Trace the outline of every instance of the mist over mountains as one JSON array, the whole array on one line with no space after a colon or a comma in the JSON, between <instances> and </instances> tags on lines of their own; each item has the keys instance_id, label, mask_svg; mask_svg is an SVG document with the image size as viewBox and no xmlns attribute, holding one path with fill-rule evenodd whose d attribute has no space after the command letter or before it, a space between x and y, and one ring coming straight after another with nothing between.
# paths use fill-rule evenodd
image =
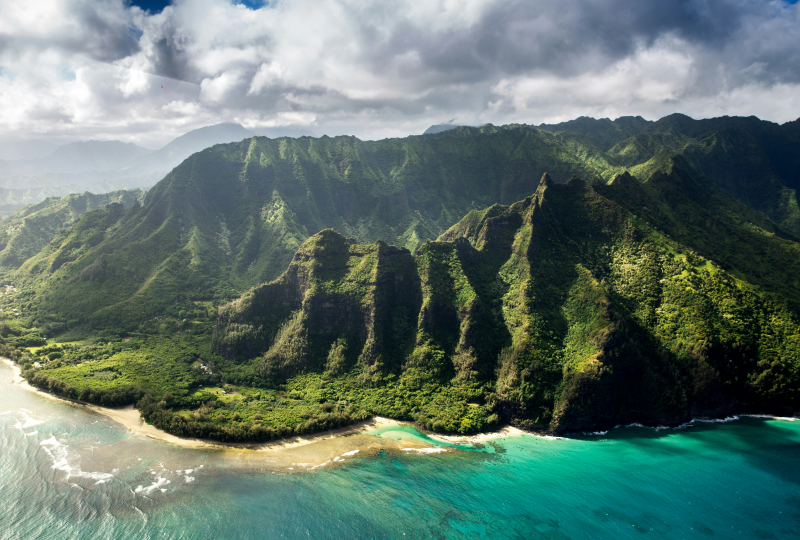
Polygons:
<instances>
[{"instance_id":1,"label":"mist over mountains","mask_svg":"<svg viewBox=\"0 0 800 540\"><path fill-rule=\"evenodd\" d=\"M134 144L117 141L85 141L56 146L35 141L21 142L0 142L0 155L7 156L0 164L0 216L7 216L10 212L27 204L35 204L48 197L87 192L102 193L124 189L149 188L190 155L213 145L237 141L260 134L275 136L303 136L311 133L300 129L267 128L251 132L238 124L224 123L193 130L177 138L158 150L151 150Z\"/></svg>"}]
</instances>

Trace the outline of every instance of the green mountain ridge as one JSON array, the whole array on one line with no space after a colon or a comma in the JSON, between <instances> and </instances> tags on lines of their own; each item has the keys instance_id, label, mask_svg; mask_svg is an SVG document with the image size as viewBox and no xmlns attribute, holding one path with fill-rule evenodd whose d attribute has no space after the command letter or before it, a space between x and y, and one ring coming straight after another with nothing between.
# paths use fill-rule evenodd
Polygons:
<instances>
[{"instance_id":1,"label":"green mountain ridge","mask_svg":"<svg viewBox=\"0 0 800 540\"><path fill-rule=\"evenodd\" d=\"M76 237L88 233L83 226L60 237L14 272L17 280L33 286L43 298L42 318L51 318L55 327L108 324L120 327L158 315L173 304L209 300L222 301L281 274L302 242L320 229L331 228L365 243L381 240L414 251L424 242L435 239L470 210L517 201L535 189L536 180L547 170L559 182L574 175L608 181L627 171L641 179L666 170L679 154L688 166L762 215L760 229L770 229L763 217L771 218L785 234L798 234L796 192L786 184L792 168L792 157L779 158L763 150L766 139L778 137L785 148L800 148L791 134L798 130L752 119L728 118L700 121L674 115L653 123L638 119L576 121L586 136L578 136L562 126L547 126L553 133L525 125L460 127L437 134L379 141L361 141L352 137L280 139L254 138L210 148L189 158L150 190L143 205L116 216L126 223L90 233L97 246L89 249ZM583 139L593 138L607 153ZM726 159L735 165L725 169Z\"/></svg>"}]
</instances>

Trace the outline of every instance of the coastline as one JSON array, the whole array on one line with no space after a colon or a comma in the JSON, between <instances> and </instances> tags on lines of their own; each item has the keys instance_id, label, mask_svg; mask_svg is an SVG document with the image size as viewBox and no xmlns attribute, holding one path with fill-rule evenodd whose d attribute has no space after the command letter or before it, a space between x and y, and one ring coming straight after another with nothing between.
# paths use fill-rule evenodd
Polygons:
<instances>
[{"instance_id":1,"label":"coastline","mask_svg":"<svg viewBox=\"0 0 800 540\"><path fill-rule=\"evenodd\" d=\"M28 391L48 399L100 414L125 427L129 434L178 447L208 452L236 465L257 469L279 469L289 473L339 465L357 455L367 455L389 450L405 453L434 454L456 451L451 445L478 445L496 439L528 435L549 439L560 439L561 437L539 435L508 425L495 431L466 435L446 435L430 432L412 423L378 416L349 426L309 435L300 435L274 441L245 443L228 443L217 441L175 436L146 423L137 409L132 405L123 408L115 409L59 397L33 387L21 375L21 368L8 358L0 357L1 361L13 370L13 383ZM412 426L433 443L415 438L387 438L368 432L383 428L390 432L392 426ZM670 429L682 429L695 422L721 422L734 420L741 416L767 417L764 415L751 415L744 414L722 419L696 418L685 424ZM614 428L640 426L640 423L627 426L620 425ZM604 435L608 431L591 434ZM654 429L667 429L657 425ZM436 446L437 442L448 446Z\"/></svg>"},{"instance_id":2,"label":"coastline","mask_svg":"<svg viewBox=\"0 0 800 540\"><path fill-rule=\"evenodd\" d=\"M251 450L266 447L279 445L285 448L291 448L338 436L350 435L371 428L379 427L397 422L391 419L381 417L377 417L342 428L305 436L297 436L282 440L253 443L226 443L217 441L179 437L171 434L146 423L142 417L140 412L131 405L119 409L110 408L70 399L66 399L43 391L29 384L21 375L21 368L11 360L0 356L0 360L11 368L14 374L13 382L26 390L52 400L88 410L104 415L125 427L129 433L141 435L156 440L188 448L210 448L227 449L234 448Z\"/></svg>"},{"instance_id":3,"label":"coastline","mask_svg":"<svg viewBox=\"0 0 800 540\"><path fill-rule=\"evenodd\" d=\"M125 427L129 433L141 435L156 440L188 448L207 448L253 450L266 450L276 447L288 449L338 437L343 437L361 433L366 430L393 425L414 425L410 423L379 416L345 427L309 435L302 435L274 441L247 443L226 443L217 441L176 436L146 423L137 409L132 405L117 409L104 407L80 401L62 398L36 388L29 384L21 375L21 368L9 358L0 357L14 372L13 383L46 398L89 410L104 415ZM450 444L477 444L497 438L522 435L527 432L511 426L506 426L496 431L466 435L443 435L414 427L431 439Z\"/></svg>"},{"instance_id":4,"label":"coastline","mask_svg":"<svg viewBox=\"0 0 800 540\"><path fill-rule=\"evenodd\" d=\"M226 443L218 441L178 437L146 423L138 410L131 405L123 408L115 409L59 397L33 387L21 375L21 368L8 358L0 358L13 372L13 383L28 391L43 397L102 415L125 427L129 434L188 449L209 451L228 461L254 468L266 467L292 471L338 465L361 453L362 455L388 450L421 453L436 453L453 451L448 447L438 447L433 444L409 438L397 440L368 434L364 431L393 426L409 425L409 423L378 416L349 426L309 435L301 435L274 441L246 443ZM471 444L502 437L520 435L524 431L508 426L497 431L467 436L453 436L425 433L430 439L447 444Z\"/></svg>"}]
</instances>

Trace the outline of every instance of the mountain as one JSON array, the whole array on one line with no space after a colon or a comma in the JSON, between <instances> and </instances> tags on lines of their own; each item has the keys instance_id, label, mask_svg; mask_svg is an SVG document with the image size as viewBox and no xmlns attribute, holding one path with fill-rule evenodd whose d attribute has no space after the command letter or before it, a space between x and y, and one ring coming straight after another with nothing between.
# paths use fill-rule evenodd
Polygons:
<instances>
[{"instance_id":1,"label":"mountain","mask_svg":"<svg viewBox=\"0 0 800 540\"><path fill-rule=\"evenodd\" d=\"M25 140L21 141L4 141L0 142L0 160L25 160L45 157L53 152L59 146L48 142L36 140Z\"/></svg>"},{"instance_id":2,"label":"mountain","mask_svg":"<svg viewBox=\"0 0 800 540\"><path fill-rule=\"evenodd\" d=\"M556 124L539 124L538 129L554 133L568 134L594 146L605 153L617 144L646 130L653 122L648 121L639 116L634 117L628 116L618 118L612 121L608 118L598 119L587 117L580 117L574 120Z\"/></svg>"},{"instance_id":3,"label":"mountain","mask_svg":"<svg viewBox=\"0 0 800 540\"><path fill-rule=\"evenodd\" d=\"M17 268L28 259L36 255L50 243L57 234L68 229L86 213L113 204L129 207L135 203L143 200L145 191L140 190L133 191L119 191L96 195L91 193L73 194L60 198L49 198L40 203L26 207L0 222L0 269Z\"/></svg>"},{"instance_id":4,"label":"mountain","mask_svg":"<svg viewBox=\"0 0 800 540\"><path fill-rule=\"evenodd\" d=\"M193 130L178 137L160 149L155 151L126 167L138 174L155 171L164 171L165 173L178 165L191 155L213 145L234 142L253 137L254 133L235 123L222 123Z\"/></svg>"},{"instance_id":5,"label":"mountain","mask_svg":"<svg viewBox=\"0 0 800 540\"><path fill-rule=\"evenodd\" d=\"M430 429L462 432L480 428L501 418L523 427L558 433L609 428L621 423L680 424L691 417L748 412L786 413L800 406L799 304L744 281L657 230L577 177L558 185L545 174L534 194L515 204L471 212L436 241L423 244L415 254L379 241L367 246L327 229L303 242L284 275L221 308L213 345L218 353L238 363L251 363L268 379L279 383L316 372L328 380L326 399L368 402L372 413L412 419ZM793 254L792 267L780 270L793 279L794 299L800 298L796 275L800 259L800 244L761 234L770 245L761 264L777 270L780 249ZM646 181L681 190L686 182L678 163L670 173Z\"/></svg>"},{"instance_id":6,"label":"mountain","mask_svg":"<svg viewBox=\"0 0 800 540\"><path fill-rule=\"evenodd\" d=\"M538 126L565 139L576 140L599 149L612 166L603 177L607 179L625 169L638 176L647 177L671 156L681 154L693 168L731 195L796 234L800 235L800 212L797 201L797 190L800 185L800 122L791 122L781 125L751 117L725 117L701 120L695 120L683 114L673 114L652 123L639 117L623 117L616 120L583 118L559 124Z\"/></svg>"},{"instance_id":7,"label":"mountain","mask_svg":"<svg viewBox=\"0 0 800 540\"><path fill-rule=\"evenodd\" d=\"M352 137L283 139L256 138L212 147L191 156L149 191L143 206L109 214L96 222L103 229L88 231L89 220L63 235L20 267L15 276L47 296L41 311L59 327L68 324L131 326L181 304L203 301L222 301L281 274L302 242L319 230L331 228L366 244L380 240L415 251L422 243L438 237L470 210L517 201L533 191L537 178L547 170L556 181L566 181L572 174L608 182L627 171L644 178L668 174L676 163L695 183L704 177L694 168L697 161L715 175L702 180L709 190L706 201L668 215L682 241L724 265L757 262L758 250L748 252L751 256L736 257L735 242L719 247L719 238L700 234L704 227L719 229L721 216L730 214L730 229L743 234L740 224L792 241L796 235L790 219L776 225L754 210L749 210L724 191L723 173L708 165L714 161L691 149L673 155L654 148L634 159L620 153L631 166L620 165L621 159L565 134L563 129L552 133L528 126L485 126L481 128L460 127L439 134L365 142ZM693 119L674 118L663 123L662 140L685 124L693 126ZM760 279L787 286L794 280L780 278L767 264ZM85 248L77 238L94 237L98 248ZM650 126L646 121L633 119L623 125ZM677 225L687 226L693 219L696 226L680 234ZM721 125L737 125L741 119L720 120ZM710 201L720 201L716 210L709 215ZM756 276L752 267L743 268L747 275ZM608 122L598 122L604 133ZM775 130L773 123L763 129Z\"/></svg>"},{"instance_id":8,"label":"mountain","mask_svg":"<svg viewBox=\"0 0 800 540\"><path fill-rule=\"evenodd\" d=\"M762 208L791 209L796 123L777 125L750 118L695 120L675 114L655 123L639 119L578 122L544 129L525 125L460 127L437 134L364 142L352 137L253 138L208 148L189 157L148 192L142 204L113 204L87 212L20 265L6 267L20 312L0 332L8 345L34 347L55 334L68 341L90 338L83 347L48 345L22 364L31 383L72 398L114 405L137 403L148 421L175 434L234 440L258 440L325 429L376 414L412 420L432 430L467 433L503 422L550 433L604 429L623 422L676 425L691 417L747 413L790 414L800 406L800 245L791 214L770 214ZM224 399L212 389L221 384L234 385ZM787 205L770 206L780 194Z\"/></svg>"}]
</instances>

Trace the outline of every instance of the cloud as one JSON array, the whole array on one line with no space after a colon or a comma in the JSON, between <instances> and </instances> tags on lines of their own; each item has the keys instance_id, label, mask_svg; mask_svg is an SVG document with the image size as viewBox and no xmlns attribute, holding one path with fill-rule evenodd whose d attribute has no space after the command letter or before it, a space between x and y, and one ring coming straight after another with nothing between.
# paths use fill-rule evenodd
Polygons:
<instances>
[{"instance_id":1,"label":"cloud","mask_svg":"<svg viewBox=\"0 0 800 540\"><path fill-rule=\"evenodd\" d=\"M196 126L234 120L250 126L302 125L318 133L346 132L369 138L419 133L429 125L453 118L461 124L556 121L581 115L612 116L637 113L652 119L677 111L692 115L753 114L780 122L800 117L796 95L800 95L800 7L783 1L739 0L658 2L653 0L386 0L371 3L353 0L276 0L257 10L230 0L177 0L157 13L145 11L122 0L9 0L0 4L0 95L15 106L0 109L0 137L110 138L159 143Z\"/></svg>"}]
</instances>

